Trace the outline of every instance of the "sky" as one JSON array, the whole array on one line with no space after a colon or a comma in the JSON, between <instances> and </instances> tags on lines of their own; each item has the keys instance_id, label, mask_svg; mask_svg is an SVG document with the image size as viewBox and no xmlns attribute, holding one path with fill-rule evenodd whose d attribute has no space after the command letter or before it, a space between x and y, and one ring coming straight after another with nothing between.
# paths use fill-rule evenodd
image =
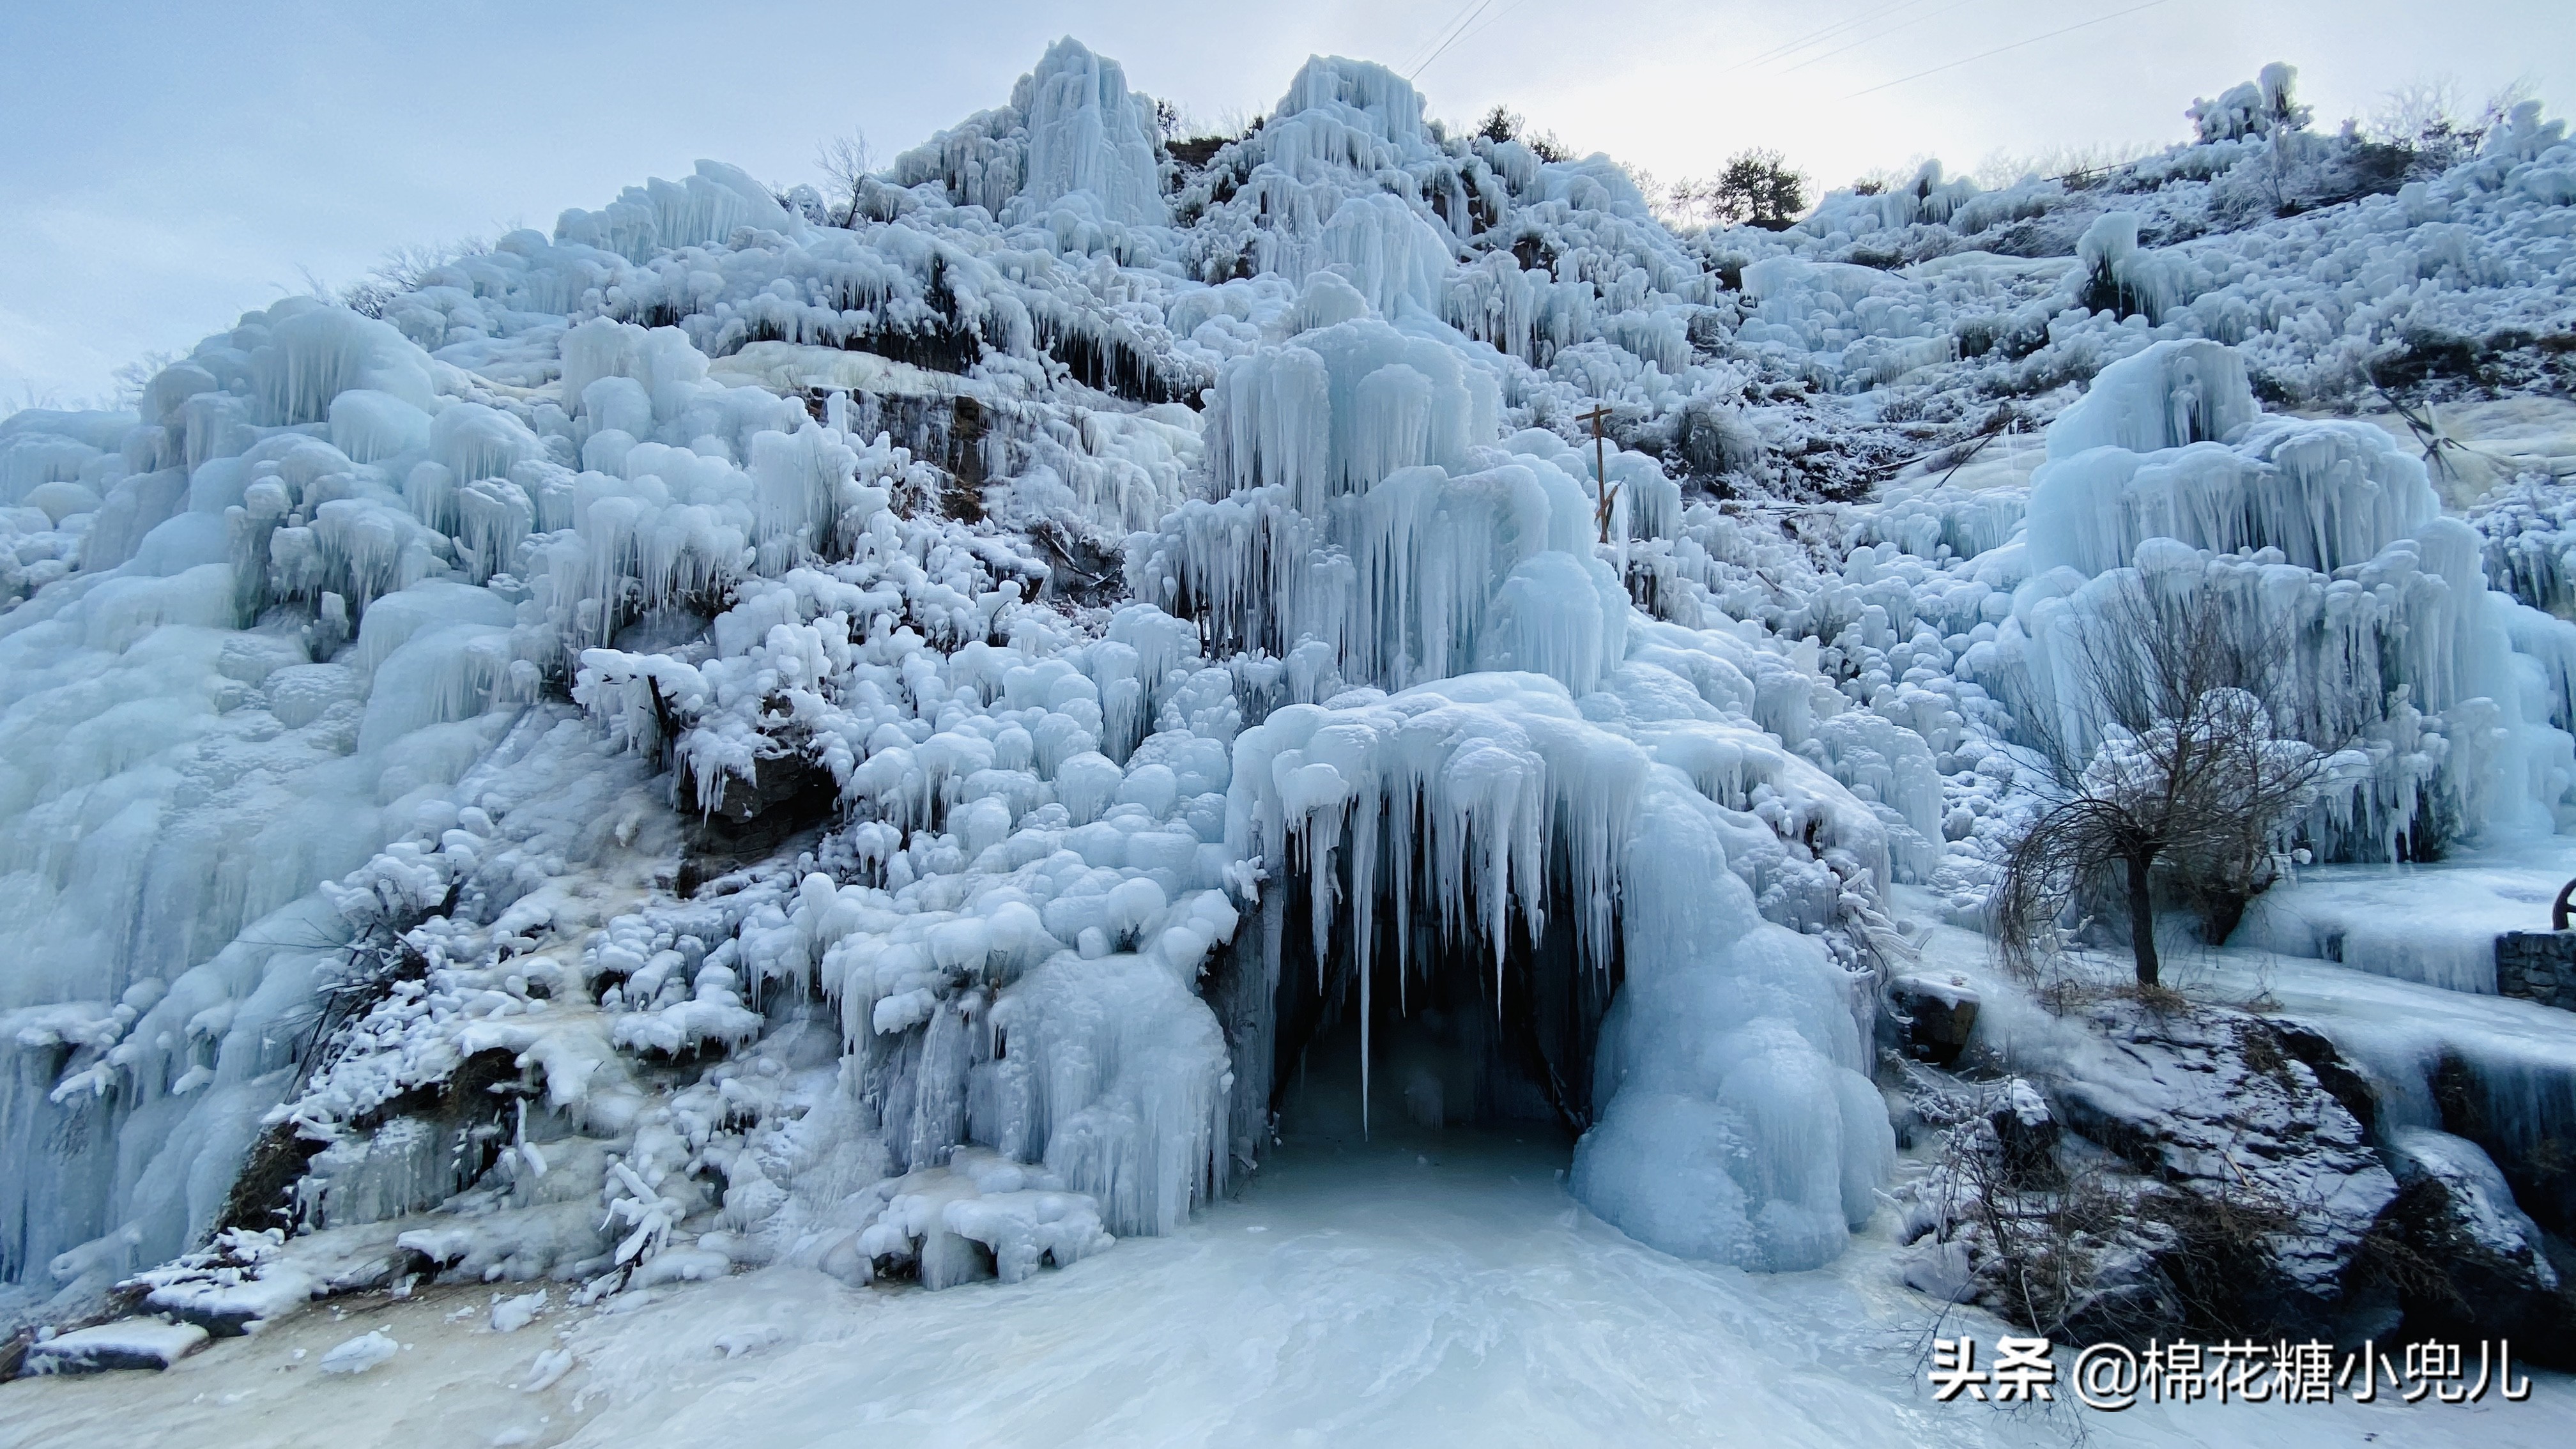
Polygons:
<instances>
[{"instance_id":1,"label":"sky","mask_svg":"<svg viewBox=\"0 0 2576 1449\"><path fill-rule=\"evenodd\" d=\"M1966 172L1994 153L2184 140L2183 108L2285 59L2322 124L2372 112L2395 87L2448 78L2471 110L2496 88L2523 79L2559 114L2576 104L2576 14L2564 0L1956 0L1312 0L1300 6L1115 3L964 3L372 0L368 3L133 0L0 6L0 406L89 404L113 395L115 369L152 353L176 353L283 295L354 280L395 247L547 227L566 206L598 207L649 176L677 177L708 156L785 185L812 179L818 141L862 129L881 161L978 109L1000 104L1051 39L1068 33L1124 64L1129 82L1208 124L1267 112L1310 53L1376 59L1414 77L1433 115L1463 122L1505 103L1579 152L1602 151L1666 180L1708 172L1745 147L1770 146L1827 186L1932 156Z\"/></svg>"}]
</instances>

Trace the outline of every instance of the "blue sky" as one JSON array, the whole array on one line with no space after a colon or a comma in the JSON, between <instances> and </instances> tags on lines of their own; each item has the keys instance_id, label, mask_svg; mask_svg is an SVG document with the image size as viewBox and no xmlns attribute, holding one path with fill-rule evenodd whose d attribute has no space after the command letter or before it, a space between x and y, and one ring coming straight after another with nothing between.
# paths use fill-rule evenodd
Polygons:
<instances>
[{"instance_id":1,"label":"blue sky","mask_svg":"<svg viewBox=\"0 0 2576 1449\"><path fill-rule=\"evenodd\" d=\"M350 4L27 4L0 16L0 398L74 402L107 394L114 368L150 350L176 351L314 277L345 282L395 246L550 224L564 206L603 204L624 186L714 156L783 183L810 179L818 139L861 126L882 158L1005 96L1051 38L1068 32L1125 64L1131 83L1207 120L1268 110L1308 53L1337 52L1410 69L1479 0L1321 0L1295 7L1120 3L582 3L384 0ZM1417 77L1435 115L1464 119L1505 101L1580 150L1602 150L1668 178L1706 170L1745 145L1772 145L1828 184L1932 154L1965 171L1995 150L2181 139L2183 107L2279 59L2294 63L2322 123L2370 110L2393 86L2449 75L2472 106L2498 85L2528 76L2556 114L2576 102L2576 20L2564 0L2496 0L2470 7L2384 0L2156 0L2028 0L1816 0L1683 4L1662 0L1491 0ZM1849 21L1851 28L1766 60L1764 54ZM2005 45L2007 52L1903 79Z\"/></svg>"}]
</instances>

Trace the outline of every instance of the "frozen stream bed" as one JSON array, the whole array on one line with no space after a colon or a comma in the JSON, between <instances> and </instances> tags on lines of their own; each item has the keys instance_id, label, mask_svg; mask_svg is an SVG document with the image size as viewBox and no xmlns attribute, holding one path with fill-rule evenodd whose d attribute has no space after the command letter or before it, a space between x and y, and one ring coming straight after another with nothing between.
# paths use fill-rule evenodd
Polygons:
<instances>
[{"instance_id":1,"label":"frozen stream bed","mask_svg":"<svg viewBox=\"0 0 2576 1449\"><path fill-rule=\"evenodd\" d=\"M1885 1212L1833 1267L1768 1277L1683 1262L1637 1245L1574 1204L1559 1185L1560 1144L1457 1131L1358 1143L1294 1139L1256 1183L1167 1238L1139 1240L1016 1286L854 1292L816 1273L780 1269L621 1296L605 1312L552 1310L513 1334L490 1331L488 1291L436 1289L399 1304L374 1296L340 1320L319 1309L253 1338L225 1340L165 1373L19 1382L0 1389L0 1443L87 1445L110 1420L139 1442L252 1446L527 1444L1445 1444L1710 1443L1843 1445L2137 1443L2558 1445L2576 1435L2576 1382L2543 1373L2525 1404L2141 1407L2119 1415L1934 1403L1920 1376L1929 1306L1893 1281ZM312 1370L327 1349L376 1326L408 1347L364 1376L325 1376ZM578 1365L543 1391L520 1391L535 1359L562 1345ZM1968 1331L1990 1342L2000 1325L1968 1314Z\"/></svg>"},{"instance_id":2,"label":"frozen stream bed","mask_svg":"<svg viewBox=\"0 0 2576 1449\"><path fill-rule=\"evenodd\" d=\"M2482 849L2464 849L2434 866L2347 864L2306 868L2297 880L2259 896L2230 943L2238 951L2338 962L2354 970L2461 992L2491 994L2495 991L2494 940L2501 932L2547 930L2553 897L2576 872L2576 837L2553 836Z\"/></svg>"}]
</instances>

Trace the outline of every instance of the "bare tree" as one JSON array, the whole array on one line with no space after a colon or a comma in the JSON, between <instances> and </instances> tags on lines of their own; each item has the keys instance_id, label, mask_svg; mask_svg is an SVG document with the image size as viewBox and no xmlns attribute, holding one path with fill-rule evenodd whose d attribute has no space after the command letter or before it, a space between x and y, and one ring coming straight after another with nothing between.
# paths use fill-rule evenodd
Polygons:
<instances>
[{"instance_id":1,"label":"bare tree","mask_svg":"<svg viewBox=\"0 0 2576 1449\"><path fill-rule=\"evenodd\" d=\"M182 359L184 355L176 351L152 350L114 369L111 376L116 386L116 404L120 409L134 410L141 406L151 382L159 373Z\"/></svg>"},{"instance_id":2,"label":"bare tree","mask_svg":"<svg viewBox=\"0 0 2576 1449\"><path fill-rule=\"evenodd\" d=\"M840 226L855 226L873 173L873 154L863 131L854 128L849 134L832 138L818 145L816 165L830 184L835 195L847 198L838 212Z\"/></svg>"},{"instance_id":3,"label":"bare tree","mask_svg":"<svg viewBox=\"0 0 2576 1449\"><path fill-rule=\"evenodd\" d=\"M2373 139L2392 144L2413 144L2425 137L2462 129L2466 104L2456 75L2442 74L2413 81L2385 92L2364 123L2363 130Z\"/></svg>"},{"instance_id":4,"label":"bare tree","mask_svg":"<svg viewBox=\"0 0 2576 1449\"><path fill-rule=\"evenodd\" d=\"M1991 917L1997 948L2010 966L2036 973L2058 918L2081 899L2116 900L2126 907L2139 985L2160 985L2153 922L2159 884L2201 912L2205 939L2224 940L2251 899L2274 880L2284 833L2313 801L2348 734L2316 702L2300 698L2283 633L2206 584L2176 596L2133 583L2078 626L2055 682L2060 699L2017 699L2015 711L2046 768L2048 804L2012 848L1993 896ZM2327 748L2299 734L2338 734Z\"/></svg>"}]
</instances>

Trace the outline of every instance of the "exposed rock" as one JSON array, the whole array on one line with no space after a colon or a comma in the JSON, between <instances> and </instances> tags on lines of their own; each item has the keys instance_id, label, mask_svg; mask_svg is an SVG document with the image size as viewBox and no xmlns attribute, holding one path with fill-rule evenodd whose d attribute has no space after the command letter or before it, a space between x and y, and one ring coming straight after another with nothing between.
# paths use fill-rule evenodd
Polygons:
<instances>
[{"instance_id":1,"label":"exposed rock","mask_svg":"<svg viewBox=\"0 0 2576 1449\"><path fill-rule=\"evenodd\" d=\"M1920 1243L1902 1270L1910 1284L1955 1300L1970 1297L2020 1324L2069 1342L2239 1338L2358 1340L2395 1329L2402 1315L2388 1276L2381 1217L2399 1191L2345 1097L2368 1110L2368 1091L2321 1037L2243 1013L2203 1008L2159 1012L2125 999L2095 1006L2090 1050L2077 1050L2045 1091L2024 1077L1976 1086L1910 1065L1912 1112L1929 1127L1953 1124L1942 1164L1902 1190L1905 1240Z\"/></svg>"},{"instance_id":2,"label":"exposed rock","mask_svg":"<svg viewBox=\"0 0 2576 1449\"><path fill-rule=\"evenodd\" d=\"M1900 1024L1907 1050L1917 1057L1945 1067L1956 1061L1971 1039L1980 1006L1978 994L1961 979L1923 976L1900 976L1888 986L1888 999Z\"/></svg>"},{"instance_id":3,"label":"exposed rock","mask_svg":"<svg viewBox=\"0 0 2576 1449\"><path fill-rule=\"evenodd\" d=\"M2321 1086L2361 1123L2368 1124L2377 1121L2377 1099L2368 1078L2352 1064L2344 1059L2329 1037L2299 1022L2281 1018L2266 1018L2273 1038L2281 1048L2307 1065Z\"/></svg>"},{"instance_id":4,"label":"exposed rock","mask_svg":"<svg viewBox=\"0 0 2576 1449\"><path fill-rule=\"evenodd\" d=\"M2008 1084L2006 1101L1985 1118L1995 1134L2004 1169L2013 1182L2036 1185L2054 1172L2054 1154L2061 1137L2060 1125L2050 1112L2046 1098L2025 1079L2015 1078Z\"/></svg>"},{"instance_id":5,"label":"exposed rock","mask_svg":"<svg viewBox=\"0 0 2576 1449\"><path fill-rule=\"evenodd\" d=\"M2055 1106L2066 1125L2179 1194L2149 1208L2176 1230L2177 1240L2160 1260L2200 1315L2243 1333L2358 1338L2394 1325L2395 1309L2383 1293L2355 1289L2355 1266L2381 1214L2397 1195L2397 1181L2369 1146L2364 1126L2272 1022L2248 1014L2205 1008L2156 1013L2120 1001L2095 1008L2102 1049L2078 1059L2055 1089Z\"/></svg>"},{"instance_id":6,"label":"exposed rock","mask_svg":"<svg viewBox=\"0 0 2576 1449\"><path fill-rule=\"evenodd\" d=\"M123 1369L162 1369L204 1346L210 1336L207 1330L194 1324L166 1322L149 1318L130 1318L66 1332L28 1347L24 1368L28 1374L78 1374Z\"/></svg>"},{"instance_id":7,"label":"exposed rock","mask_svg":"<svg viewBox=\"0 0 2576 1449\"><path fill-rule=\"evenodd\" d=\"M312 1300L386 1285L394 1277L399 1260L393 1245L398 1226L390 1222L335 1228L289 1237L281 1230L223 1229L204 1247L118 1285L126 1292L139 1294L142 1307L154 1313L204 1328L215 1337L237 1336L304 1309Z\"/></svg>"},{"instance_id":8,"label":"exposed rock","mask_svg":"<svg viewBox=\"0 0 2576 1449\"><path fill-rule=\"evenodd\" d=\"M2474 1054L2446 1048L2435 1063L2428 1080L2442 1130L2478 1144L2503 1175L2518 1206L2550 1232L2576 1238L2576 1172L2567 1135L2549 1124L2566 1121L2576 1103L2576 1085L2560 1074L2535 1074L2513 1063L2487 1061Z\"/></svg>"},{"instance_id":9,"label":"exposed rock","mask_svg":"<svg viewBox=\"0 0 2576 1449\"><path fill-rule=\"evenodd\" d=\"M2382 1150L2401 1186L2382 1226L2406 1251L2395 1271L2406 1304L2409 1336L2454 1341L2507 1337L2536 1361L2564 1365L2576 1358L2565 1338L2567 1326L2576 1323L2576 1296L2548 1256L2543 1231L2516 1206L2501 1171L2478 1145L2447 1133L2413 1127L2394 1132Z\"/></svg>"},{"instance_id":10,"label":"exposed rock","mask_svg":"<svg viewBox=\"0 0 2576 1449\"><path fill-rule=\"evenodd\" d=\"M780 853L791 839L827 820L840 795L830 772L808 753L800 732L790 730L789 747L754 759L749 776L728 773L708 787L682 760L678 787L684 808L711 795L706 808L694 811L694 824L675 888L684 897L730 872Z\"/></svg>"}]
</instances>

